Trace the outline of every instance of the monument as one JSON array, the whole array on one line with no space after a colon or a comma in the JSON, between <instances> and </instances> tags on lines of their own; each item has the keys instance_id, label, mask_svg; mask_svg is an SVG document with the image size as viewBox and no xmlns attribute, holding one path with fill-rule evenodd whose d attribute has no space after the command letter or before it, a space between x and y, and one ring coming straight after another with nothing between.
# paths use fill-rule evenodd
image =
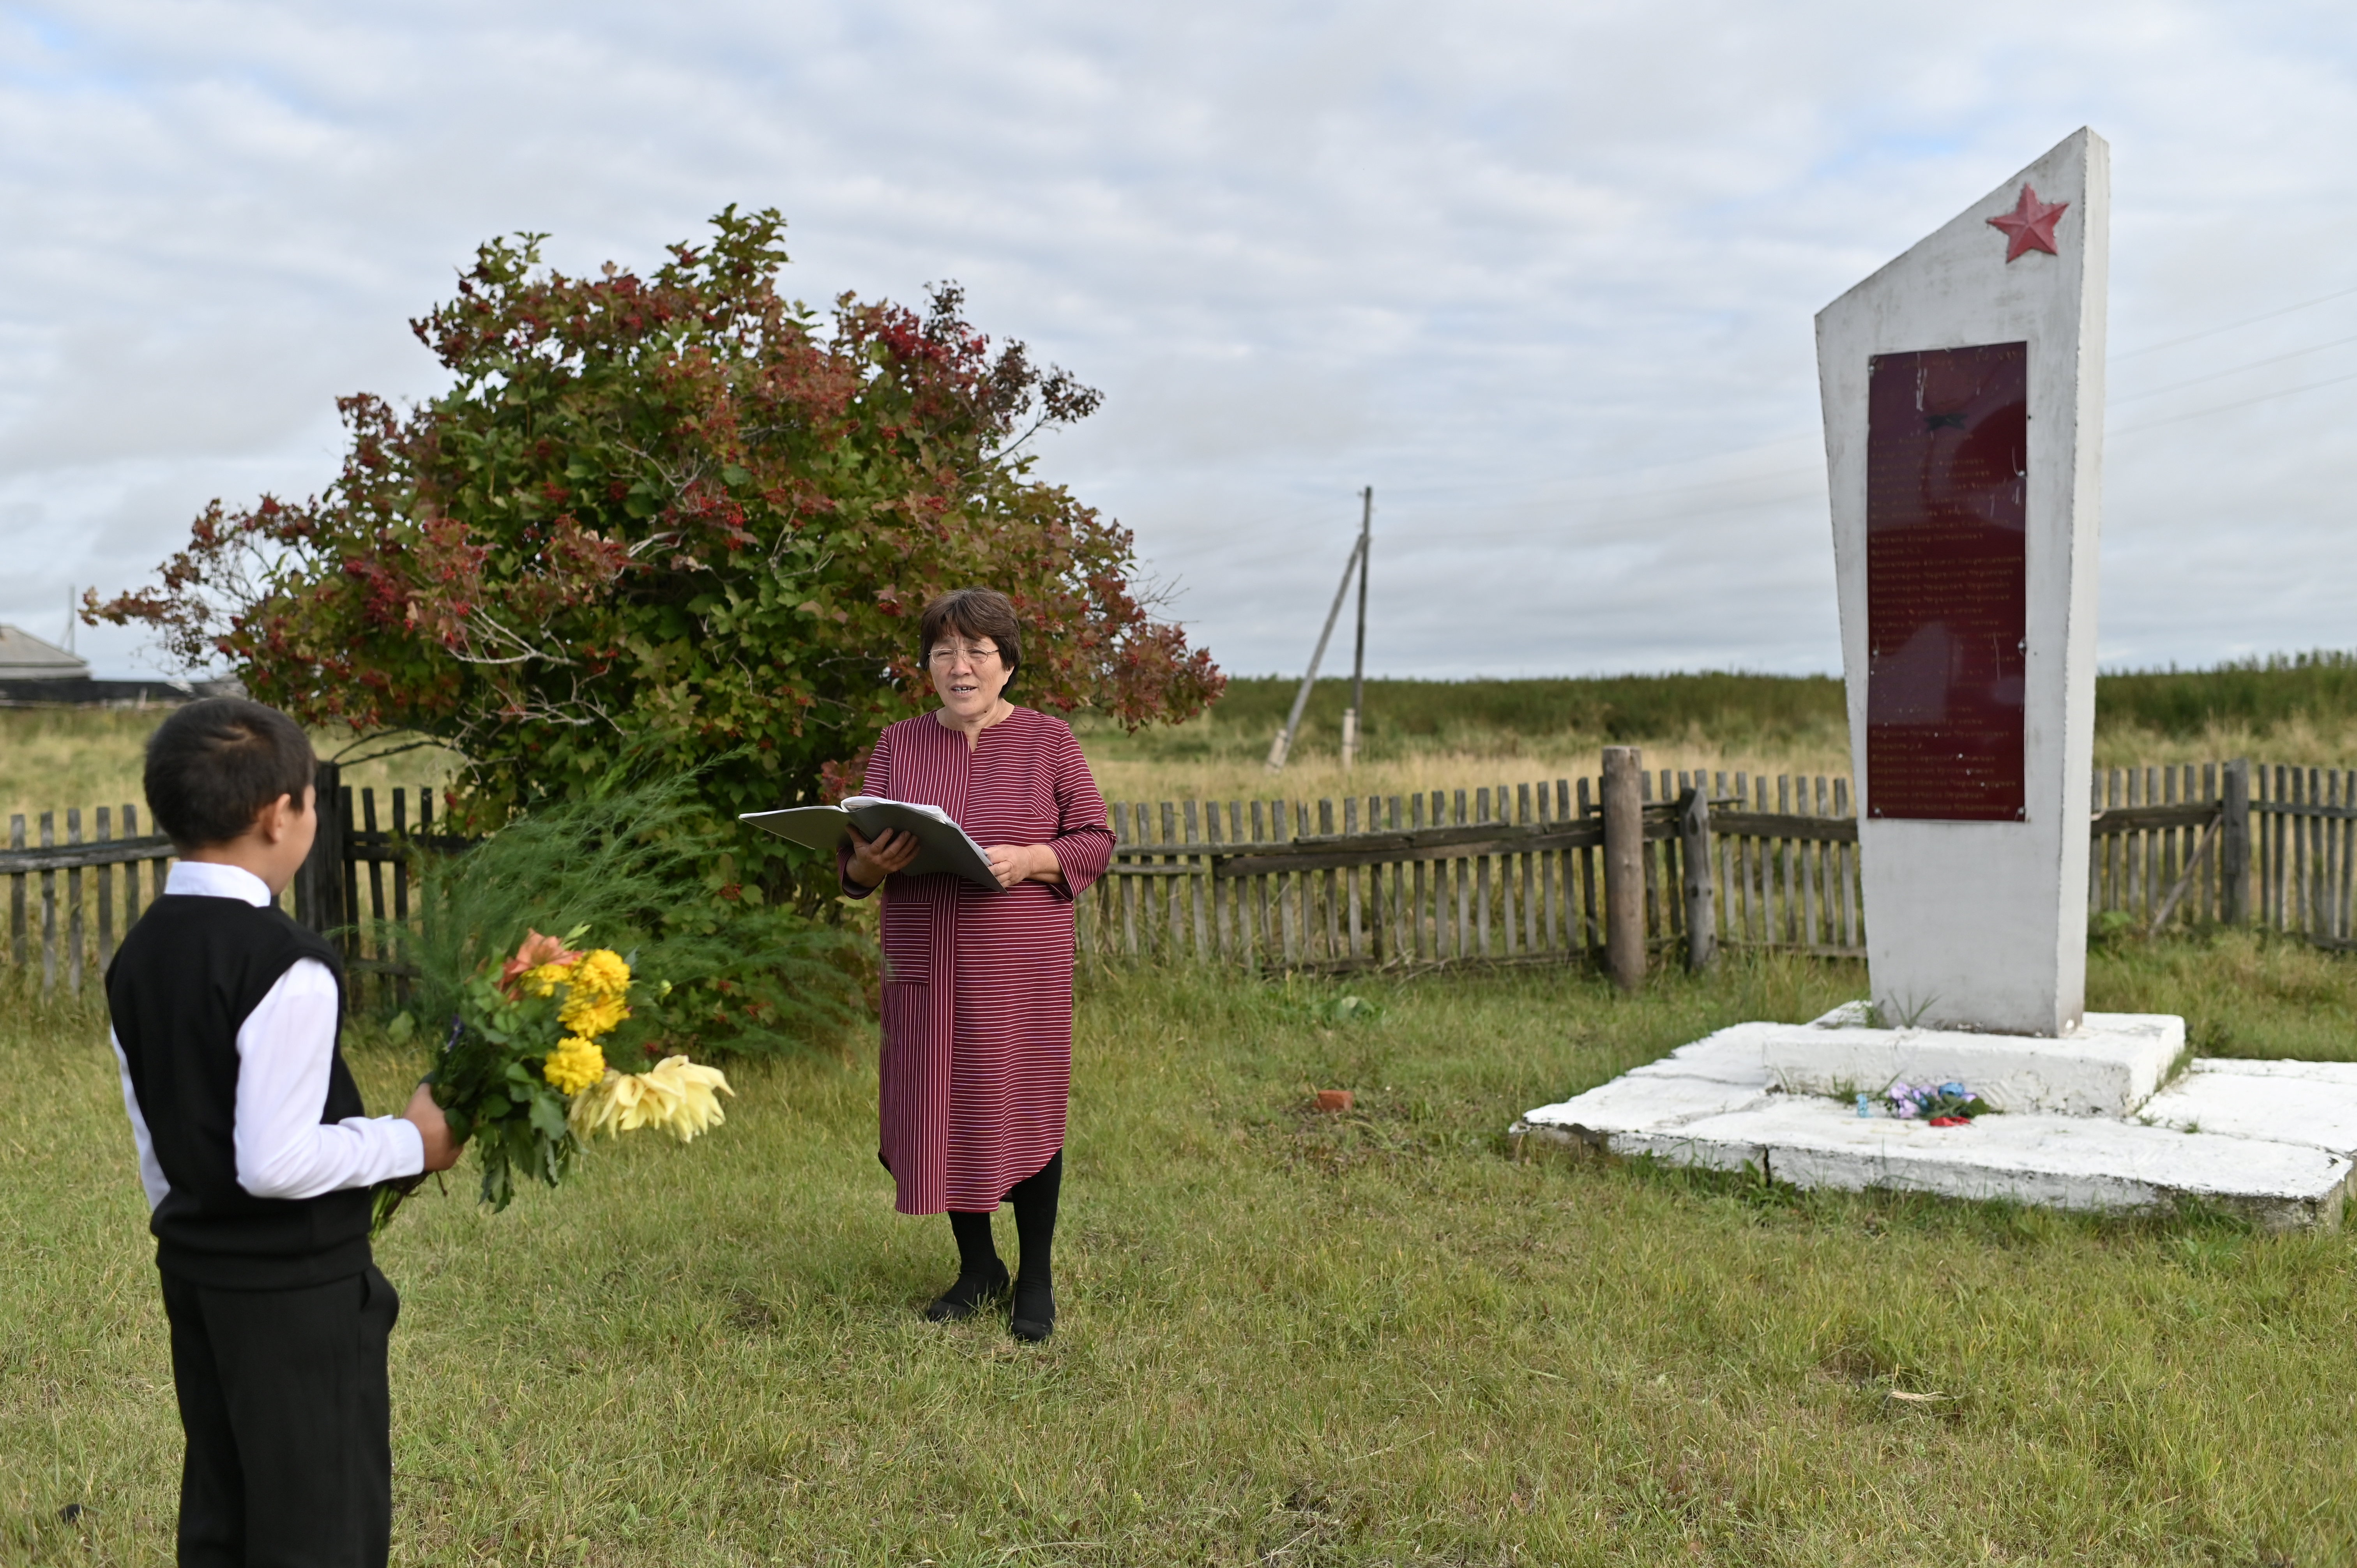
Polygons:
<instances>
[{"instance_id":1,"label":"monument","mask_svg":"<svg viewBox=\"0 0 2357 1568\"><path fill-rule=\"evenodd\" d=\"M2083 129L1823 310L1817 338L1864 890L1872 998L1884 1019L2033 1036L2063 1036L2082 1024L2094 680L2109 202L2108 146Z\"/></svg>"},{"instance_id":2,"label":"monument","mask_svg":"<svg viewBox=\"0 0 2357 1568\"><path fill-rule=\"evenodd\" d=\"M1867 929L1873 1022L1885 1026L1792 1041L1770 1058L1782 1083L1814 1093L1911 1076L1987 1084L2015 1109L2123 1115L2154 1093L2184 1048L2182 1020L2158 1015L2083 1015L2109 214L2108 145L2083 128L1826 307L1817 317L1818 355Z\"/></svg>"},{"instance_id":3,"label":"monument","mask_svg":"<svg viewBox=\"0 0 2357 1568\"><path fill-rule=\"evenodd\" d=\"M1885 1186L2084 1208L2143 1207L2189 1197L2239 1204L2266 1224L2337 1223L2357 1155L2357 1066L2184 1061L2184 1022L2171 1015L2087 1014L2083 1008L2109 220L2108 145L2083 128L1824 308L1816 326L1871 997L1806 1025L1738 1024L1565 1102L1527 1112L1512 1131L1702 1165L1752 1168L1801 1186ZM1956 1083L1998 1114L1935 1124L1873 1112L1888 1089Z\"/></svg>"}]
</instances>

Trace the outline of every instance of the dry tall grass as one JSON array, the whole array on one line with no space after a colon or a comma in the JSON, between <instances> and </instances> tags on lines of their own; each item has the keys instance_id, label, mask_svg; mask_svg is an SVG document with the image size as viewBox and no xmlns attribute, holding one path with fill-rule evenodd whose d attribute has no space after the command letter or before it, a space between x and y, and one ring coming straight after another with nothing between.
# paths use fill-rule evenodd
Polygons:
<instances>
[{"instance_id":1,"label":"dry tall grass","mask_svg":"<svg viewBox=\"0 0 2357 1568\"><path fill-rule=\"evenodd\" d=\"M1282 774L1268 774L1264 762L1277 725L1261 704L1216 708L1185 725L1129 733L1084 714L1074 722L1102 791L1109 800L1310 800L1514 785L1596 775L1606 744L1637 744L1649 768L1841 777L1850 773L1847 735L1837 716L1804 715L1772 725L1730 725L1732 736L1713 734L1693 720L1668 733L1633 736L1525 721L1518 728L1467 722L1440 723L1426 733L1377 733L1354 768L1340 766L1338 726L1314 706ZM161 711L0 709L0 822L10 813L66 810L141 803L140 752ZM2214 718L2188 732L2170 732L2129 720L2099 723L2094 748L2099 768L2204 762L2235 757L2312 767L2357 768L2357 717L2296 713L2268 723ZM443 787L461 763L454 753L430 747L347 769L347 781L361 787ZM352 736L323 732L314 737L323 757L351 746Z\"/></svg>"},{"instance_id":2,"label":"dry tall grass","mask_svg":"<svg viewBox=\"0 0 2357 1568\"><path fill-rule=\"evenodd\" d=\"M1101 790L1108 800L1320 800L1518 785L1597 776L1601 746L1617 743L1592 736L1566 736L1504 747L1439 746L1343 768L1332 750L1297 752L1280 774L1270 774L1259 757L1157 757L1132 748L1083 741ZM1846 754L1835 747L1722 747L1698 736L1640 743L1648 769L1706 770L1772 777L1781 774L1844 776L1850 772Z\"/></svg>"},{"instance_id":3,"label":"dry tall grass","mask_svg":"<svg viewBox=\"0 0 2357 1568\"><path fill-rule=\"evenodd\" d=\"M91 829L93 808L135 805L145 822L141 770L144 744L168 709L0 708L0 827L13 814L25 814L31 833L41 811L55 812L60 838L67 808L83 810L86 833ZM440 747L426 747L346 769L347 783L385 790L393 786L440 789L449 781L460 758ZM314 734L314 745L323 757L333 757L352 745L350 734L323 731Z\"/></svg>"},{"instance_id":4,"label":"dry tall grass","mask_svg":"<svg viewBox=\"0 0 2357 1568\"><path fill-rule=\"evenodd\" d=\"M1620 737L1569 730L1538 734L1455 730L1426 741L1394 742L1346 771L1340 763L1338 733L1305 726L1282 773L1271 775L1264 763L1275 728L1244 730L1214 712L1186 725L1130 735L1083 720L1076 725L1102 791L1109 800L1323 799L1476 788L1597 776L1605 745L1637 744L1648 769L1702 770L1771 778L1786 775L1846 778L1851 772L1847 734L1840 725L1814 724L1723 743L1694 725L1666 736ZM2357 714L2338 724L2301 715L2273 725L2212 721L2192 735L2174 736L2130 723L2099 725L2093 760L2103 768L2216 762L2238 757L2304 767L2357 768Z\"/></svg>"}]
</instances>

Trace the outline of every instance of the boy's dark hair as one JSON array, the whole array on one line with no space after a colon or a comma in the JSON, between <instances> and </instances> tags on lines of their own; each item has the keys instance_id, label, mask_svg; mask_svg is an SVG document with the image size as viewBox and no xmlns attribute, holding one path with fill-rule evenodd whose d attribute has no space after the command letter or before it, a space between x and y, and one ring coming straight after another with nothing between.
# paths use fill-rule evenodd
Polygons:
<instances>
[{"instance_id":1,"label":"boy's dark hair","mask_svg":"<svg viewBox=\"0 0 2357 1568\"><path fill-rule=\"evenodd\" d=\"M1011 682L1021 663L1020 627L1013 604L1004 594L987 588L971 587L952 590L932 599L921 613L920 629L920 664L929 662L934 647L953 634L968 639L988 638L996 644Z\"/></svg>"},{"instance_id":2,"label":"boy's dark hair","mask_svg":"<svg viewBox=\"0 0 2357 1568\"><path fill-rule=\"evenodd\" d=\"M246 699L222 697L197 701L177 710L152 735L145 748L144 788L153 820L178 846L190 849L220 844L243 836L260 813L283 795L300 805L314 779L315 757L307 736L290 718L274 708Z\"/></svg>"}]
</instances>

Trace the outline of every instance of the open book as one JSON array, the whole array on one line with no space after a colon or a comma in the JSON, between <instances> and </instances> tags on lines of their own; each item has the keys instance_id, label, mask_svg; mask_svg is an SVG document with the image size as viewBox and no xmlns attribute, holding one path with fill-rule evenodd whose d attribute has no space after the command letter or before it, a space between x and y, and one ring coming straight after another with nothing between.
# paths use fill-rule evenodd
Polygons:
<instances>
[{"instance_id":1,"label":"open book","mask_svg":"<svg viewBox=\"0 0 2357 1568\"><path fill-rule=\"evenodd\" d=\"M831 854L845 840L854 825L870 842L888 831L911 832L920 843L916 859L900 874L911 875L953 874L996 892L1000 886L983 848L939 807L866 797L850 797L837 806L813 806L741 814L740 820L806 847Z\"/></svg>"}]
</instances>

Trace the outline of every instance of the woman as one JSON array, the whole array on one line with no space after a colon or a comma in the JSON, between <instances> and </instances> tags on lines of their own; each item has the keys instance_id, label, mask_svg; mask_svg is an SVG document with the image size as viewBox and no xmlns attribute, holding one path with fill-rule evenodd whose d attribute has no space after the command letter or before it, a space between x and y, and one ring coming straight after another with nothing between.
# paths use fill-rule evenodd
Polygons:
<instances>
[{"instance_id":1,"label":"woman","mask_svg":"<svg viewBox=\"0 0 2357 1568\"><path fill-rule=\"evenodd\" d=\"M902 876L919 847L911 834L888 832L870 843L855 832L839 860L844 891L858 897L882 886L883 989L879 1156L896 1181L896 1208L909 1214L948 1213L961 1260L957 1280L925 1310L931 1321L961 1320L1009 1290L1009 1276L992 1242L991 1217L1003 1197L1014 1207L1021 1272L1012 1282L1012 1332L1030 1342L1047 1338L1054 1324L1051 1259L1070 1086L1074 897L1104 872L1114 845L1102 800L1067 725L1006 701L1002 693L1021 664L1020 632L1011 602L991 589L962 589L936 598L922 613L920 648L942 707L884 729L865 771L865 794L941 807L985 847L1000 886L994 891L952 875Z\"/></svg>"}]
</instances>

